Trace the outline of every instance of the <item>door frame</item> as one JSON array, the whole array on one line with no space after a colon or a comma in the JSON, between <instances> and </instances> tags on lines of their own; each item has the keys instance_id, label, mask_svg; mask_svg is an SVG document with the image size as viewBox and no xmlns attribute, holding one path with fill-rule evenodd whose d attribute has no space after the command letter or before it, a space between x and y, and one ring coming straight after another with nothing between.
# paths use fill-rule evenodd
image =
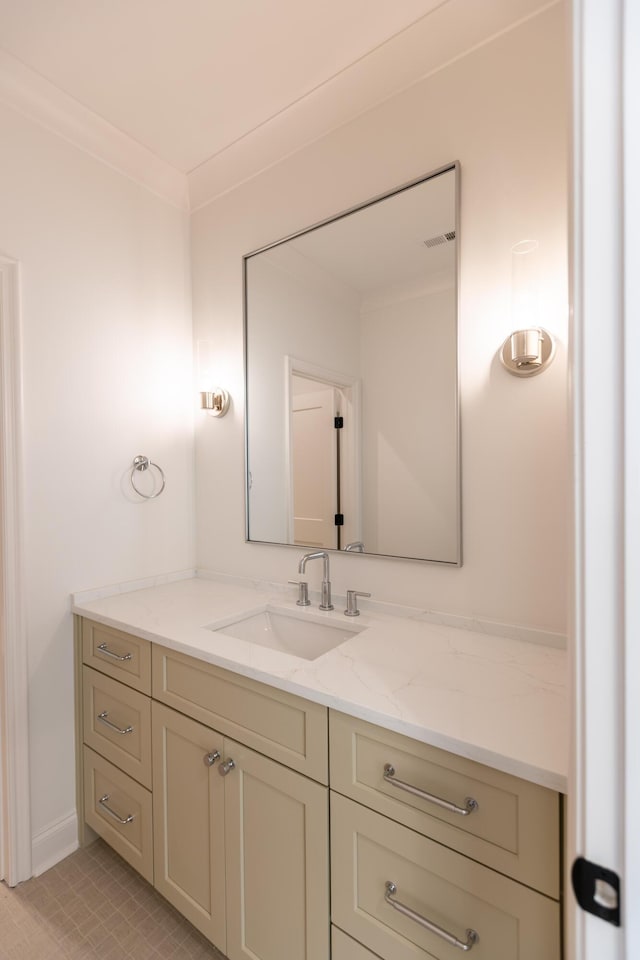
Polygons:
<instances>
[{"instance_id":1,"label":"door frame","mask_svg":"<svg viewBox=\"0 0 640 960\"><path fill-rule=\"evenodd\" d=\"M0 586L0 874L11 887L32 876L32 848L30 802L28 683L28 660L24 592L23 539L22 396L20 298L20 269L17 261L0 254Z\"/></svg>"}]
</instances>

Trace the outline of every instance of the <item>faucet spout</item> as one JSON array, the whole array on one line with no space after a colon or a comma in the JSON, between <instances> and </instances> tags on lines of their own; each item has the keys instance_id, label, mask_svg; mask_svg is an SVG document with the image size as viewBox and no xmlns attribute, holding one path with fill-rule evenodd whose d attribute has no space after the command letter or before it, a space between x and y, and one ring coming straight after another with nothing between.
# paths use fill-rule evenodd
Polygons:
<instances>
[{"instance_id":1,"label":"faucet spout","mask_svg":"<svg viewBox=\"0 0 640 960\"><path fill-rule=\"evenodd\" d=\"M323 574L320 610L333 610L334 608L331 599L331 586L329 568L329 554L325 551L317 551L303 555L299 562L298 569L298 574L304 574L307 562L311 560L322 559L323 563Z\"/></svg>"},{"instance_id":2,"label":"faucet spout","mask_svg":"<svg viewBox=\"0 0 640 960\"><path fill-rule=\"evenodd\" d=\"M324 579L329 579L329 554L325 551L318 551L306 554L299 560L298 573L301 574L305 572L306 564L309 560L319 559L323 559L323 575Z\"/></svg>"}]
</instances>

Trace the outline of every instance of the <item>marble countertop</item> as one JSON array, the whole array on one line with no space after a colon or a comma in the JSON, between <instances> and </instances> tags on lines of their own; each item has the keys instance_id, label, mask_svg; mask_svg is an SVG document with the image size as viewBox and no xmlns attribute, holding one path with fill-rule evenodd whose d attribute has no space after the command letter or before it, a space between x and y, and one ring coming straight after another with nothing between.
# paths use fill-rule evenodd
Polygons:
<instances>
[{"instance_id":1,"label":"marble countertop","mask_svg":"<svg viewBox=\"0 0 640 960\"><path fill-rule=\"evenodd\" d=\"M433 616L414 609L362 602L360 618L350 620L344 616L344 602L334 598L336 610L321 614L316 607L296 608L292 589L192 578L93 599L75 595L73 612L268 684L552 789L567 792L569 753L569 719L566 651L547 645L435 622ZM319 618L361 631L313 661L225 635L224 625L243 615L263 610L267 604L311 620Z\"/></svg>"}]
</instances>

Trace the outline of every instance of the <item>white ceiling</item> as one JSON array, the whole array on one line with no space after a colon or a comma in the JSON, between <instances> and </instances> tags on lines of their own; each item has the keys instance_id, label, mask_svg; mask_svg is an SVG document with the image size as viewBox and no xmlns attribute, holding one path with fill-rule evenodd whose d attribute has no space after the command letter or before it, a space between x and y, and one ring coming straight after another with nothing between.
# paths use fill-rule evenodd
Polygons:
<instances>
[{"instance_id":1,"label":"white ceiling","mask_svg":"<svg viewBox=\"0 0 640 960\"><path fill-rule=\"evenodd\" d=\"M4 0L0 5L0 38L6 50L70 95L180 170L186 173L289 106L441 4L442 0L323 0L322 4L291 0L106 0Z\"/></svg>"},{"instance_id":2,"label":"white ceiling","mask_svg":"<svg viewBox=\"0 0 640 960\"><path fill-rule=\"evenodd\" d=\"M308 0L185 0L0 0L0 97L21 98L17 106L41 120L44 100L56 101L46 122L65 117L63 135L77 139L79 126L94 126L88 147L96 153L96 138L109 139L107 127L113 130L108 161L123 153L123 135L130 141L130 172L141 180L151 154L167 167L157 169L152 189L163 190L158 181L188 174L192 200L196 204L301 146L322 135L547 5L549 0L328 0L318 3Z\"/></svg>"}]
</instances>

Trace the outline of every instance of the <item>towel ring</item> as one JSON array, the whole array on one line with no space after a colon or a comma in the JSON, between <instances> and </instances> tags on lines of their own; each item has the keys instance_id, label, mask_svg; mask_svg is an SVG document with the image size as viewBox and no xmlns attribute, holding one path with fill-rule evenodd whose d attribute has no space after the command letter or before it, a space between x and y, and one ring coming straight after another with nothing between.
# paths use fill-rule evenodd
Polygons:
<instances>
[{"instance_id":1,"label":"towel ring","mask_svg":"<svg viewBox=\"0 0 640 960\"><path fill-rule=\"evenodd\" d=\"M133 460L130 478L131 485L133 489L137 494L145 499L153 499L158 497L163 492L166 483L165 474L159 465L153 462L148 457L141 455L137 455ZM135 486L134 478L136 471L145 471L153 466L159 473L161 480L161 488L154 493L148 494L141 491Z\"/></svg>"}]
</instances>

